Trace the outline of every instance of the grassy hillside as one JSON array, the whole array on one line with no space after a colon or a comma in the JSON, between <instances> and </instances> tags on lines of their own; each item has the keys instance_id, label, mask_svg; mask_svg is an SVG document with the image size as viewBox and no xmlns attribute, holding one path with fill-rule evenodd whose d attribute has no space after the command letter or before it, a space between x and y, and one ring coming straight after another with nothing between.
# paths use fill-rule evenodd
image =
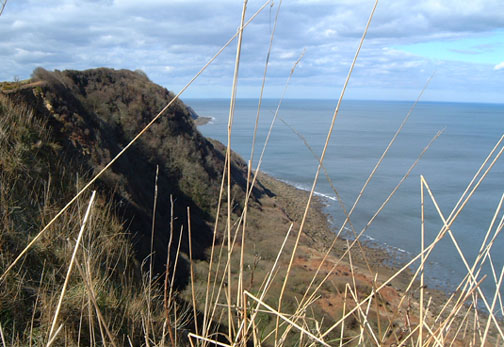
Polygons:
<instances>
[{"instance_id":1,"label":"grassy hillside","mask_svg":"<svg viewBox=\"0 0 504 347\"><path fill-rule=\"evenodd\" d=\"M75 193L85 180L89 178L89 174L78 158L72 157L59 141L57 134L46 119L39 118L35 110L22 103L14 103L5 96L0 95L1 124L0 195L1 212L0 235L2 273L31 239ZM92 344L93 340L101 340L95 329L97 310L92 304L86 290L86 285L92 286L101 315L112 333L127 332L134 341L140 341L142 327L143 291L138 261L133 255L132 244L127 236L123 220L118 219L117 206L106 194L100 192L88 224L89 228L82 241L83 250L80 254L79 264L70 277L66 297L60 312L65 327L58 344L66 340L75 343L80 339L82 345ZM0 317L4 338L14 345L42 345L48 341L47 333L54 315L60 291L89 194L81 199L58 220L2 282L0 294Z\"/></svg>"},{"instance_id":2,"label":"grassy hillside","mask_svg":"<svg viewBox=\"0 0 504 347\"><path fill-rule=\"evenodd\" d=\"M27 243L82 186L122 149L156 112L172 99L173 95L165 89L150 82L144 73L106 69L83 71L48 72L40 68L34 72L32 80L21 84L3 84L1 127L2 218L5 229L2 235L2 266L4 270ZM97 281L106 283L102 291L111 293L125 316L130 305L145 305L144 288L139 287L148 268L142 271L142 264L149 255L152 232L156 168L158 167L155 226L153 235L154 273L164 274L169 239L178 239L181 230L187 230L187 207L192 213L192 257L202 258L212 239L212 224L225 156L197 131L184 104L177 102L159 123L104 174L94 187L99 192L91 223L96 235L89 235L89 256L97 268L88 269ZM56 222L15 270L18 277L9 276L8 280L22 285L3 292L2 323L6 330L23 331L26 326L44 330L47 323L41 315L42 309L49 320L55 307L36 308L41 291L50 290L53 296L45 305L53 304L71 253L73 236L81 221L87 196L82 198ZM237 201L243 201L245 186L244 163L236 157L233 161L233 193ZM122 317L115 328L125 332L134 328L128 335L132 338L141 333L141 311L135 314L140 321L133 323ZM187 282L187 260L179 258L175 287L184 287ZM182 237L182 252L188 254L187 232ZM77 301L66 312L80 312L82 303ZM253 196L260 196L264 191L256 189ZM117 311L108 312L102 308L116 320ZM71 313L71 320L79 321L79 316ZM47 285L43 274L52 278ZM174 241L172 254L173 258L177 247ZM25 288L25 283L30 283L31 291ZM241 205L237 202L234 208L239 211ZM115 294L109 286L121 291ZM82 283L77 283L83 295ZM12 335L25 342L22 336ZM69 324L76 331L78 326ZM164 307L158 302L156 307Z\"/></svg>"}]
</instances>

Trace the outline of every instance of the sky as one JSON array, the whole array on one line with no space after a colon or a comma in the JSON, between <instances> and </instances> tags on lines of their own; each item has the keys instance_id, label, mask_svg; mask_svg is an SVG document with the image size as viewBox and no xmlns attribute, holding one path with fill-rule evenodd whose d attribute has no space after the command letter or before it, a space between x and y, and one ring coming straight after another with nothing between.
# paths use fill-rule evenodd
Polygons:
<instances>
[{"instance_id":1,"label":"sky","mask_svg":"<svg viewBox=\"0 0 504 347\"><path fill-rule=\"evenodd\" d=\"M0 21L0 80L26 79L37 66L48 70L83 69L106 67L120 69L143 70L151 80L177 93L238 30L243 4L240 0L203 1L197 0L101 0L8 0ZM426 101L486 102L504 103L504 0L380 0L345 95L349 99L398 100L415 100L432 74L432 79L423 96ZM276 0L268 4L244 30L239 73L238 97L257 97L260 91L270 39L278 16L269 62L264 97L276 98L283 94L290 71L298 58L304 53L285 92L286 98L316 98L337 100L375 0ZM237 40L234 40L181 97L184 98L230 98ZM266 2L251 0L247 3L246 19L250 18Z\"/></svg>"}]
</instances>

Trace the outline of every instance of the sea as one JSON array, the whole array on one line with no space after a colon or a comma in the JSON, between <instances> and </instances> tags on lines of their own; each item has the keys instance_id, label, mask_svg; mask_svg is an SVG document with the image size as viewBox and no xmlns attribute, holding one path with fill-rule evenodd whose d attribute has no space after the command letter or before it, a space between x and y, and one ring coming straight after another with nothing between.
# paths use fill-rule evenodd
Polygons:
<instances>
[{"instance_id":1,"label":"sea","mask_svg":"<svg viewBox=\"0 0 504 347\"><path fill-rule=\"evenodd\" d=\"M425 179L444 218L448 217L462 194L484 161L504 133L504 104L432 102L419 102L412 111L410 117L365 190L351 217L351 222L357 234L363 229L400 182L425 148L438 132L443 132L432 144L362 236L362 241L372 247L380 247L389 250L393 264L405 263L421 251L421 175ZM334 232L338 231L344 220L341 203L349 210L377 162L413 105L413 102L393 101L370 101L344 100L341 105L323 164L332 183L332 186L322 170L315 191L323 200ZM268 99L262 101L253 161L255 169L264 146L268 131L272 129L260 170L301 189L310 190L336 105L337 100L283 100L278 109L278 100ZM451 229L463 258L448 234L438 243L426 261L425 276L427 285L448 291L454 290L468 272L463 259L472 267L504 193L504 155L494 165L453 224ZM236 105L232 129L231 148L246 160L250 158L258 105L258 99L238 99ZM200 116L211 117L211 122L198 128L202 134L227 144L229 100L221 99L184 99ZM494 241L491 257L495 270L494 274L487 260L479 277L487 276L482 286L490 303L495 291L495 285L504 265L504 236L498 234ZM424 205L425 209L425 245L432 243L442 227L443 222L429 194L425 191ZM502 222L504 211L499 210L490 238L494 235L498 224ZM353 239L351 228L342 231L343 236ZM418 262L412 265L412 269L418 268Z\"/></svg>"}]
</instances>

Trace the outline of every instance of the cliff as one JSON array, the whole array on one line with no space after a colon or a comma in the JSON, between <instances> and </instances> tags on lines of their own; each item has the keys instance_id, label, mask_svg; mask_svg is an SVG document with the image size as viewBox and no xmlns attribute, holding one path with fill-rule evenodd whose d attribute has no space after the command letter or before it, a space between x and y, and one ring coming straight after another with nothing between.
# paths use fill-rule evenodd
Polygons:
<instances>
[{"instance_id":1,"label":"cliff","mask_svg":"<svg viewBox=\"0 0 504 347\"><path fill-rule=\"evenodd\" d=\"M166 248L169 236L171 214L170 196L174 198L174 230L177 234L183 225L187 231L186 206L191 209L194 246L193 251L195 257L202 257L211 240L212 230L209 225L215 212L224 163L223 147L218 148L199 133L193 122L194 112L178 100L155 125L151 127L99 180L100 189L105 189L113 200L135 240L135 245L141 260L149 253L156 166L159 166L157 210L155 228L157 264L162 264L166 258ZM33 72L32 88L26 88L7 94L11 100L35 109L35 117L48 122L63 155L77 162L90 177L102 168L166 105L172 100L173 94L166 89L151 82L143 73L124 70L98 69L83 71L61 71L50 72L39 68ZM234 210L240 212L246 185L246 164L235 155L232 162L232 171ZM264 189L255 189L253 199L265 193ZM184 250L187 242L183 242Z\"/></svg>"},{"instance_id":2,"label":"cliff","mask_svg":"<svg viewBox=\"0 0 504 347\"><path fill-rule=\"evenodd\" d=\"M73 196L84 185L128 144L133 138L173 97L173 93L151 82L144 73L104 68L84 71L47 71L38 67L29 81L0 83L0 106L0 183L1 225L0 238L2 273L24 247ZM104 308L104 314L110 318L119 313L126 317L111 327L119 330L132 329L138 338L143 318L126 312L144 300L146 264L149 260L151 238L153 234L154 277L164 275L167 256L171 257L170 277L181 233L181 256L177 258L175 288L183 289L189 280L188 265L188 207L191 213L192 253L193 259L205 259L212 241L214 221L225 159L224 146L201 136L193 122L194 114L182 101L176 101L167 111L91 188L98 191L97 211L94 216L94 233L87 241L89 272L99 281L108 279L102 290L106 291L105 300L130 297L130 301L114 304L114 310ZM27 254L23 261L14 268L3 284L0 296L0 318L24 326L36 317L35 328L45 330L55 309L54 303L69 260L69 245L82 216L81 208L87 201L88 195L67 211ZM237 219L242 210L246 186L246 164L234 153L231 164L233 216ZM259 206L258 198L271 193L259 184L253 191L251 205ZM153 303L158 302L158 308L148 314L164 316L163 297L158 294ZM65 303L70 320L79 319L69 312L78 310L77 303ZM159 167L155 221L153 220L156 168ZM37 308L36 297L45 296L45 307ZM75 286L82 286L82 280L75 279ZM50 280L43 276L48 272L52 272ZM220 229L216 240L222 238ZM170 238L173 246L167 249ZM158 326L164 320L157 318ZM6 334L15 333L8 328Z\"/></svg>"}]
</instances>

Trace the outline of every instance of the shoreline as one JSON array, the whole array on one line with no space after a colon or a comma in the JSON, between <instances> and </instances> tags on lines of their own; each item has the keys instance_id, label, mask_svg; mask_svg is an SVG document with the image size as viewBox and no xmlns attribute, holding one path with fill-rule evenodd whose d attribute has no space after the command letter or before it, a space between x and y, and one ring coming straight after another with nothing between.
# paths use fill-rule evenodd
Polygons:
<instances>
[{"instance_id":1,"label":"shoreline","mask_svg":"<svg viewBox=\"0 0 504 347\"><path fill-rule=\"evenodd\" d=\"M390 257L395 258L389 266L400 268L403 265L410 259L406 259L406 257L411 255L407 250L381 243L372 237L365 234L361 236L360 243L371 249L378 249L383 251L390 255ZM319 209L319 213L325 216L327 223L332 235L336 235L339 226L333 219L329 212L326 212L328 205L324 200L338 201L337 197L317 191L314 191L314 199L312 202L316 201L315 208ZM293 188L305 192L308 196L310 189L283 179L274 177L272 174L266 173L261 173L268 176L272 179L283 183ZM352 242L355 239L350 235L351 229L346 225L343 232L338 236L344 241ZM405 257L404 259L396 259L397 255Z\"/></svg>"},{"instance_id":2,"label":"shoreline","mask_svg":"<svg viewBox=\"0 0 504 347\"><path fill-rule=\"evenodd\" d=\"M381 242L363 233L359 240L360 244L365 250L367 254L371 254L372 262L379 261L380 266L393 270L398 270L410 261L414 255L410 252L401 248L397 247ZM337 197L315 191L312 203L313 207L319 210L320 214L325 216L330 231L330 235L335 236L341 224L336 222L327 210L328 204L323 200L328 200L337 201ZM425 287L437 292L437 295L445 299L449 297L451 290L448 284L435 279L429 280L427 274ZM283 183L308 195L310 191L308 188L293 183L283 179L277 178L270 174L266 174L272 179ZM351 234L351 229L346 225L339 237L343 243L347 241L351 243L355 238ZM411 275L417 270L410 267L403 273ZM419 279L414 280L420 285L419 284ZM316 205L313 201L317 201Z\"/></svg>"},{"instance_id":3,"label":"shoreline","mask_svg":"<svg viewBox=\"0 0 504 347\"><path fill-rule=\"evenodd\" d=\"M196 126L202 126L207 124L213 121L215 118L213 117L197 116L197 118L193 118L193 120Z\"/></svg>"},{"instance_id":4,"label":"shoreline","mask_svg":"<svg viewBox=\"0 0 504 347\"><path fill-rule=\"evenodd\" d=\"M331 222L328 214L324 211L325 207L322 196L314 194L312 200L308 217L305 225L304 232L313 242L313 246L323 249L332 242L336 236L331 226ZM261 181L267 181L268 185L273 185L275 189L270 189L279 195L283 203L287 203L287 212L294 221L299 223L306 204L309 192L265 173L261 173L260 176ZM360 242L365 253L370 259L373 264L378 264L390 269L399 269L401 265L388 265L384 262L390 261L391 255L386 247L376 247L367 245L367 240ZM336 255L339 255L345 251L347 242L352 242L352 240L341 235L333 242L335 243L333 253L337 251ZM356 262L363 266L363 262L357 259ZM289 198L290 202L286 201Z\"/></svg>"},{"instance_id":5,"label":"shoreline","mask_svg":"<svg viewBox=\"0 0 504 347\"><path fill-rule=\"evenodd\" d=\"M353 241L340 235L336 240L336 234L332 231L329 217L325 211L325 205L321 196L314 195L303 232L302 243L297 263L300 267L315 270L326 252L329 245L334 242L334 247L330 252L324 267L324 274L328 272L331 266L335 266L334 277L334 283L347 283L348 279L344 274L350 272L350 265L348 254L343 258L340 257L347 251L347 244ZM404 261L393 256L387 248L380 245L369 245L369 241L365 240L355 244L350 252L355 276L362 285L372 287L375 279L377 286L386 281L405 265ZM294 222L294 227L298 230L300 220L304 211L309 192L289 184L266 173L261 172L259 176L260 181L269 189L276 194L275 198L285 211L288 218ZM384 295L391 304L398 304L410 282L413 274L412 270L408 268L394 278L384 289ZM426 297L432 297L432 303L441 308L449 296L445 290L433 287L426 287L425 293ZM419 290L412 296L408 295L409 299L418 300ZM412 285L419 287L419 278Z\"/></svg>"},{"instance_id":6,"label":"shoreline","mask_svg":"<svg viewBox=\"0 0 504 347\"><path fill-rule=\"evenodd\" d=\"M296 253L292 259L292 275L294 283L289 283L293 287L289 294L292 301L304 297L306 288L316 273L315 283L326 278L325 289L320 294L323 299L313 304L318 312L331 317L328 321L337 321L347 299L342 296L349 284L355 290L358 297L365 298L377 288L382 287L378 296L386 307L384 311L376 308L373 314L395 322L395 326L403 328L404 320L399 317L408 310L414 319L419 319L420 277L410 284L414 272L409 268L404 269L400 274L396 273L410 260L393 255L394 250L371 240L359 240L348 252L348 245L353 240L343 235L336 236L330 216L327 212L327 195L318 192L314 193L297 247L295 242L306 207L309 191L262 171L258 174L258 184L273 194L266 194L250 205L247 217L247 257L257 259L248 264L253 269L250 282L251 287L254 278L260 278L264 273L264 268L259 271L255 268L255 261L261 261L265 267L272 265L291 223L293 227L278 265L280 269L290 268L288 254L296 247ZM432 300L431 315L437 315L450 296L447 291L432 287L425 286L424 295L427 300ZM280 293L272 290L271 297L276 297ZM332 250L327 251L332 244Z\"/></svg>"}]
</instances>

